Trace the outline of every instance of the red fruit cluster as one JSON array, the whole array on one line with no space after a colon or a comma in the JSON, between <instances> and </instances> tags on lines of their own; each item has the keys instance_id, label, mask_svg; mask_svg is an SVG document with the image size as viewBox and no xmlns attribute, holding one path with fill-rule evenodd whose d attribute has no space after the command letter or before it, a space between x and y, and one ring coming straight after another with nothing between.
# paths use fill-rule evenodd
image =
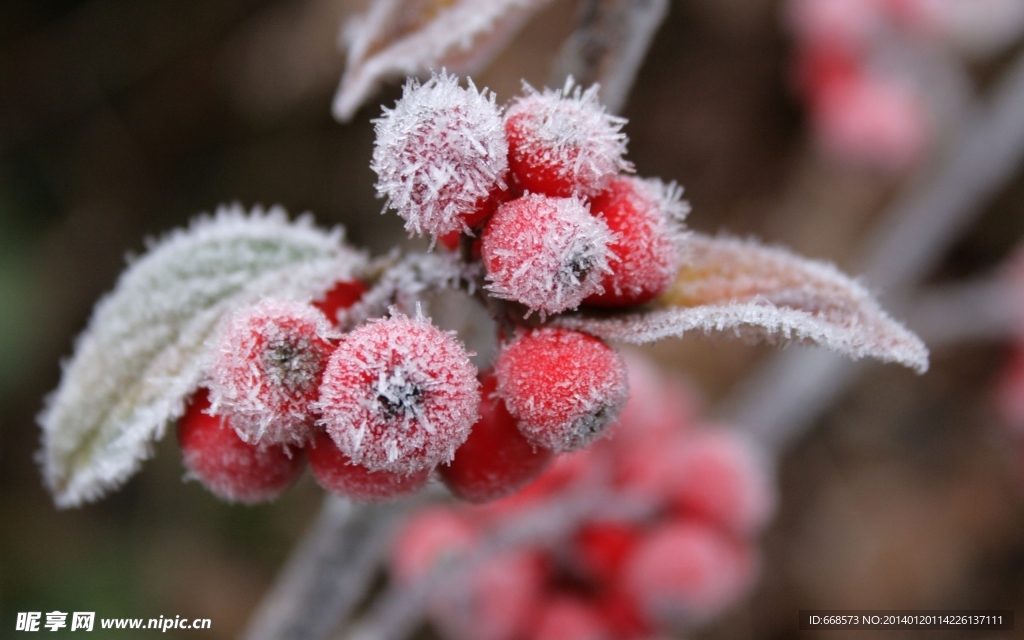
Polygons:
<instances>
[{"instance_id":1,"label":"red fruit cluster","mask_svg":"<svg viewBox=\"0 0 1024 640\"><path fill-rule=\"evenodd\" d=\"M901 37L908 41L899 46L912 47L916 36L904 33L905 29L927 30L927 19L921 11L923 3L904 0L789 0L790 23L798 41L795 69L797 87L808 104L816 137L825 150L845 160L895 171L910 168L921 158L932 136L929 110L925 103L926 96L912 78L886 70L892 67L873 59L876 50L887 51L884 40Z\"/></svg>"},{"instance_id":2,"label":"red fruit cluster","mask_svg":"<svg viewBox=\"0 0 1024 640\"><path fill-rule=\"evenodd\" d=\"M665 376L638 357L628 357L631 378L646 383L631 396L613 437L586 450L558 458L542 476L512 497L479 507L436 507L412 515L401 529L392 552L393 579L408 583L445 568L480 549L490 535L532 511L582 490L607 492L609 502L652 505L643 518L628 519L599 510L557 537L510 549L480 562L471 561L430 598L429 616L444 636L453 640L560 640L568 638L639 639L700 626L720 615L749 591L756 577L758 560L754 539L771 517L774 496L768 469L749 441L726 429L695 425L695 408L687 386Z\"/></svg>"},{"instance_id":3,"label":"red fruit cluster","mask_svg":"<svg viewBox=\"0 0 1024 640\"><path fill-rule=\"evenodd\" d=\"M224 500L252 503L272 499L285 490L301 473L307 456L316 480L327 489L359 501L391 500L421 489L438 463L450 460L476 419L479 394L475 371L462 344L424 319L398 315L365 323L344 336L325 317L357 302L364 288L360 283L347 282L338 284L314 305L285 300L263 300L230 317L219 332L206 388L195 395L178 425L179 439L188 473Z\"/></svg>"},{"instance_id":4,"label":"red fruit cluster","mask_svg":"<svg viewBox=\"0 0 1024 640\"><path fill-rule=\"evenodd\" d=\"M507 107L503 120L491 94L478 94L473 85L461 90L456 78L442 74L421 85L410 81L401 100L378 121L373 167L378 175L378 190L406 221L409 230L434 234L449 248L458 247L460 234L470 237L480 234L479 253L485 267L488 291L495 297L519 303L543 316L577 308L581 304L627 306L647 302L665 290L678 269L677 239L686 208L677 186L621 177L633 167L624 158L627 140L621 129L625 120L607 114L597 100L597 86L584 91L569 82L563 90L538 92L529 87Z\"/></svg>"},{"instance_id":5,"label":"red fruit cluster","mask_svg":"<svg viewBox=\"0 0 1024 640\"><path fill-rule=\"evenodd\" d=\"M212 406L189 412L182 421L182 431L196 423L220 428L223 441L239 438L221 467L246 464L240 450L254 458L279 449L288 465L304 453L318 482L327 489L360 501L385 500L409 494L424 486L434 469L455 496L478 503L506 496L535 479L557 455L585 448L601 437L620 414L628 396L626 365L616 351L597 337L544 325L549 316L585 305L620 307L643 304L659 296L671 283L679 267L680 224L687 211L678 186L628 176L622 119L607 115L597 101L597 88L538 92L529 88L502 113L491 94L443 73L422 84L410 80L400 101L377 121L373 163L379 194L404 218L410 231L431 234L460 244L467 289L514 303L488 304L500 319L499 351L490 369L480 375L459 340L422 319L400 315L367 321L344 334L340 329L384 299L410 302L388 290L384 274L360 307L368 286L359 281L342 281L311 303L267 299L231 315L220 330L206 382ZM204 465L189 465L193 474L229 500L245 491L220 489L225 471L207 475ZM220 449L185 453L220 460ZM541 326L527 327L526 320L536 310Z\"/></svg>"}]
</instances>

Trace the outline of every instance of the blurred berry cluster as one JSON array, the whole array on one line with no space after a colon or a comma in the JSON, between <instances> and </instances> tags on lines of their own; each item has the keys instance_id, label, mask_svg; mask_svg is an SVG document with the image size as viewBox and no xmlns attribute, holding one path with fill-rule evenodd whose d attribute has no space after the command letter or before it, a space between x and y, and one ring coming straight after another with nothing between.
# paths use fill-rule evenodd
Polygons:
<instances>
[{"instance_id":1,"label":"blurred berry cluster","mask_svg":"<svg viewBox=\"0 0 1024 640\"><path fill-rule=\"evenodd\" d=\"M759 567L755 538L770 518L774 507L774 490L767 465L748 441L734 431L699 423L692 394L682 381L665 376L641 357L626 354L634 389L612 438L580 452L561 457L541 477L514 496L480 506L431 506L409 516L396 537L391 558L392 578L402 585L437 579L428 606L431 621L451 640L555 640L647 638L678 629L691 629L711 621L744 596L753 585ZM506 546L484 554L498 532L546 508L596 495L599 506L557 534L527 544ZM616 505L645 505L645 509L616 513Z\"/></svg>"}]
</instances>

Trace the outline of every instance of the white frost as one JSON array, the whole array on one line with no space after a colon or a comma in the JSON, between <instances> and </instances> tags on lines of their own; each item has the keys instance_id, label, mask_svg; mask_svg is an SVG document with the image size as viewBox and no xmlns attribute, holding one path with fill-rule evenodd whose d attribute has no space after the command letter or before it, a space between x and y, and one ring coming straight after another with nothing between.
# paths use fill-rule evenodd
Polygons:
<instances>
[{"instance_id":1,"label":"white frost","mask_svg":"<svg viewBox=\"0 0 1024 640\"><path fill-rule=\"evenodd\" d=\"M461 88L457 77L443 73L433 76L424 85L412 78L406 83L403 95L392 110L385 108L383 116L375 121L376 141L371 166L378 176L376 187L379 197L387 197L386 207L394 208L406 222L406 229L412 233L442 235L456 231L470 231L463 219L477 211L481 203L495 193L506 189L504 178L508 170L508 146L500 113L493 93L477 91L470 79L468 89Z\"/></svg>"},{"instance_id":2,"label":"white frost","mask_svg":"<svg viewBox=\"0 0 1024 640\"><path fill-rule=\"evenodd\" d=\"M197 219L187 230L176 231L149 246L148 253L131 261L113 291L97 304L87 328L77 340L72 358L64 364L62 379L39 418L43 431L43 448L40 454L45 479L59 507L70 507L94 500L125 481L151 453L151 442L161 437L168 424L183 414L187 397L197 388L204 375L203 366L208 351L207 340L227 311L267 296L305 301L328 290L336 280L358 278L366 264L365 256L344 245L340 228L328 233L315 228L309 215L292 223L278 206L265 213L260 207L248 215L238 204L218 209L214 216Z\"/></svg>"},{"instance_id":3,"label":"white frost","mask_svg":"<svg viewBox=\"0 0 1024 640\"><path fill-rule=\"evenodd\" d=\"M553 325L583 331L608 340L637 344L649 343L669 337L679 337L689 331L732 331L741 336L769 340L800 340L822 345L857 359L867 357L903 364L922 374L928 369L928 349L917 336L889 316L864 287L829 264L799 257L780 249L766 247L755 242L690 234L684 242L682 270L670 289L651 310L611 316L564 315L553 320Z\"/></svg>"}]
</instances>

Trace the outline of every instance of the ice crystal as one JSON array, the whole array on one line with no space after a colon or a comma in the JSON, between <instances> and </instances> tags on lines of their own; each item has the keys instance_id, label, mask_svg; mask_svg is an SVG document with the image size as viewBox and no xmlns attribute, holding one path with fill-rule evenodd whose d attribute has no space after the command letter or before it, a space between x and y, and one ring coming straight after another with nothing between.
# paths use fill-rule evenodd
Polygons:
<instances>
[{"instance_id":1,"label":"ice crystal","mask_svg":"<svg viewBox=\"0 0 1024 640\"><path fill-rule=\"evenodd\" d=\"M387 198L386 206L394 208L406 222L406 229L412 233L442 235L452 232L470 231L466 221L478 215L494 193L506 189L504 179L508 169L508 146L499 109L493 93L477 91L471 79L468 89L461 88L457 77L443 73L422 84L412 78L406 83L403 95L393 109L384 109L384 116L375 121L376 142L371 167L378 175L376 186L378 196Z\"/></svg>"},{"instance_id":2,"label":"ice crystal","mask_svg":"<svg viewBox=\"0 0 1024 640\"><path fill-rule=\"evenodd\" d=\"M582 331L613 341L643 344L695 330L733 331L740 335L769 340L802 340L826 346L856 359L866 357L900 363L922 373L928 369L928 350L918 337L886 314L865 288L827 263L805 259L783 250L763 246L755 242L690 234L683 244L683 266L672 286L651 310L609 316L565 315L553 320L553 324Z\"/></svg>"},{"instance_id":3,"label":"ice crystal","mask_svg":"<svg viewBox=\"0 0 1024 640\"><path fill-rule=\"evenodd\" d=\"M627 120L606 113L598 100L598 85L584 91L569 78L562 90L538 92L524 82L525 95L515 99L507 110L505 118L510 147L509 159L512 170L526 189L562 196L572 195L591 196L599 192L613 176L622 171L633 171L632 165L623 158L626 151L627 137L620 130Z\"/></svg>"},{"instance_id":4,"label":"ice crystal","mask_svg":"<svg viewBox=\"0 0 1024 640\"><path fill-rule=\"evenodd\" d=\"M231 425L245 442L252 444L262 442L302 446L310 439L315 418L312 410L323 370L333 349L328 340L333 337L330 323L322 313L308 304L288 300L266 299L232 314L221 331L212 365L209 384L212 414L229 414Z\"/></svg>"},{"instance_id":5,"label":"ice crystal","mask_svg":"<svg viewBox=\"0 0 1024 640\"><path fill-rule=\"evenodd\" d=\"M609 264L615 258L608 248L616 237L602 220L591 215L585 204L576 198L555 198L539 195L527 195L500 207L489 222L483 236L483 257L489 283L487 290L497 297L521 303L544 314L560 312L577 307L584 298L602 291L601 282L603 275L611 271Z\"/></svg>"},{"instance_id":6,"label":"ice crystal","mask_svg":"<svg viewBox=\"0 0 1024 640\"><path fill-rule=\"evenodd\" d=\"M332 356L324 375L318 405L322 415L321 422L340 450L355 462L371 470L410 474L451 459L456 448L464 442L477 416L479 396L476 372L465 350L455 337L432 326L428 320L397 314L387 319L373 320L349 333Z\"/></svg>"},{"instance_id":7,"label":"ice crystal","mask_svg":"<svg viewBox=\"0 0 1024 640\"><path fill-rule=\"evenodd\" d=\"M220 208L213 217L202 217L186 230L176 231L149 247L148 253L132 261L112 292L99 302L85 331L77 340L73 357L64 366L61 382L38 419L43 429L43 447L40 456L46 481L59 506L74 506L94 499L125 481L151 452L151 442L161 437L168 423L183 415L186 398L199 386L208 352L207 341L227 311L267 296L301 300L323 293L337 280L358 277L365 265L366 257L344 245L341 231L325 232L314 228L310 216L290 224L282 208L245 213L239 205Z\"/></svg>"}]
</instances>

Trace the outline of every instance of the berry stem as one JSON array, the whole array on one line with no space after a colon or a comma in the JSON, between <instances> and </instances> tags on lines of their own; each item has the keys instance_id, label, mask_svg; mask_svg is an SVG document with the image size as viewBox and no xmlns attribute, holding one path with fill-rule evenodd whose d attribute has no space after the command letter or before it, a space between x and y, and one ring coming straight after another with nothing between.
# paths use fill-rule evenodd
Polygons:
<instances>
[{"instance_id":1,"label":"berry stem","mask_svg":"<svg viewBox=\"0 0 1024 640\"><path fill-rule=\"evenodd\" d=\"M572 76L584 87L598 82L601 86L601 100L610 114L620 113L625 103L638 71L658 29L667 15L669 7L669 0L586 0L579 5L576 28L561 49L549 82L549 86L563 86L567 77Z\"/></svg>"},{"instance_id":2,"label":"berry stem","mask_svg":"<svg viewBox=\"0 0 1024 640\"><path fill-rule=\"evenodd\" d=\"M325 499L319 516L298 544L272 587L251 617L248 628L242 636L243 640L268 640L282 638L297 638L315 640L329 637L340 620L347 618L366 593L382 561L386 546L387 535L404 509L401 505L360 505L328 494Z\"/></svg>"}]
</instances>

